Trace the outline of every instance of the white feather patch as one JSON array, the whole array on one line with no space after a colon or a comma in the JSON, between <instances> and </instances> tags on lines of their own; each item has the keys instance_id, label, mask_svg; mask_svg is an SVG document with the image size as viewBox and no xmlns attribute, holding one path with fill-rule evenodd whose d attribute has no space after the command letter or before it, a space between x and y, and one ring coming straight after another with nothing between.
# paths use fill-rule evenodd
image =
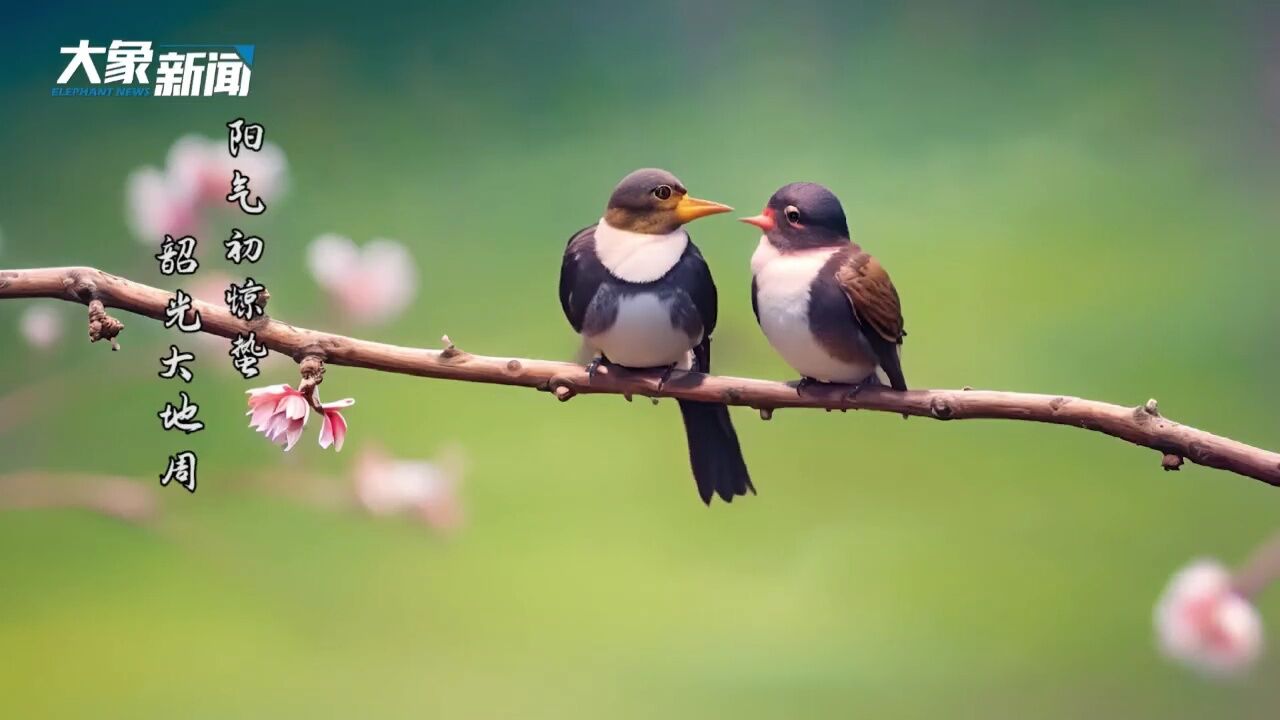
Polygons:
<instances>
[{"instance_id":1,"label":"white feather patch","mask_svg":"<svg viewBox=\"0 0 1280 720\"><path fill-rule=\"evenodd\" d=\"M639 283L652 282L664 276L679 260L690 240L682 227L670 233L660 235L639 233L617 229L601 218L594 233L596 253L604 267L617 278L628 282Z\"/></svg>"},{"instance_id":2,"label":"white feather patch","mask_svg":"<svg viewBox=\"0 0 1280 720\"><path fill-rule=\"evenodd\" d=\"M605 332L585 338L588 344L606 355L610 361L629 367L643 368L664 366L682 362L698 339L690 338L684 331L672 325L670 301L660 299L655 293L641 293L620 299L615 322Z\"/></svg>"}]
</instances>

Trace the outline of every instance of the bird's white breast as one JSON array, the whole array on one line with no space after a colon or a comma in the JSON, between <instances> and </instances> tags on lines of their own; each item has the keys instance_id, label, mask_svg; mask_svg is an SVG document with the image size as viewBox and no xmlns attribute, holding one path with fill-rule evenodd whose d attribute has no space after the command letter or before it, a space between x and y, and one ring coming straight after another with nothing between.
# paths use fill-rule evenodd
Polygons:
<instances>
[{"instance_id":1,"label":"bird's white breast","mask_svg":"<svg viewBox=\"0 0 1280 720\"><path fill-rule=\"evenodd\" d=\"M636 283L649 283L661 278L679 261L689 242L688 234L681 227L670 233L658 235L632 232L615 228L601 218L594 232L595 248L598 258L608 271L621 280Z\"/></svg>"},{"instance_id":2,"label":"bird's white breast","mask_svg":"<svg viewBox=\"0 0 1280 720\"><path fill-rule=\"evenodd\" d=\"M639 293L619 298L616 321L604 332L584 338L590 348L602 352L612 362L629 367L642 368L676 365L687 369L691 349L701 338L693 338L672 324L671 300L665 300L655 293Z\"/></svg>"},{"instance_id":3,"label":"bird's white breast","mask_svg":"<svg viewBox=\"0 0 1280 720\"><path fill-rule=\"evenodd\" d=\"M827 248L781 253L764 236L750 261L756 283L756 300L760 326L769 342L788 364L802 375L826 382L862 382L876 369L873 363L862 364L845 362L830 355L814 336L810 329L809 316L811 287L819 272L838 248Z\"/></svg>"}]
</instances>

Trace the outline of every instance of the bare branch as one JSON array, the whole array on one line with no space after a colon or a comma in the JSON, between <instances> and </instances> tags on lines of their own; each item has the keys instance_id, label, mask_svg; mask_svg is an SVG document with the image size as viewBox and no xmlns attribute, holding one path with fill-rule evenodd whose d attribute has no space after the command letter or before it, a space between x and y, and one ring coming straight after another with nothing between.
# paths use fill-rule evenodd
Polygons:
<instances>
[{"instance_id":1,"label":"bare branch","mask_svg":"<svg viewBox=\"0 0 1280 720\"><path fill-rule=\"evenodd\" d=\"M859 390L843 385L811 385L801 392L786 383L676 371L664 384L658 371L628 371L613 367L590 378L583 366L564 362L480 356L461 351L446 336L444 350L409 348L296 327L264 316L247 323L232 316L227 309L196 300L192 302L201 315L204 332L230 338L253 330L260 343L299 362L312 356L323 363L450 380L530 387L553 393L560 401L587 394L639 395L718 403L756 408L766 420L778 408L821 408L829 410L871 410L944 420L1001 419L1067 425L1103 433L1159 452L1163 468L1174 471L1186 460L1280 486L1280 455L1163 418L1154 399L1134 408L1067 396L975 390L917 390L898 392L876 386ZM47 297L88 304L97 299L104 305L162 321L171 293L84 266L0 271L0 298Z\"/></svg>"}]
</instances>

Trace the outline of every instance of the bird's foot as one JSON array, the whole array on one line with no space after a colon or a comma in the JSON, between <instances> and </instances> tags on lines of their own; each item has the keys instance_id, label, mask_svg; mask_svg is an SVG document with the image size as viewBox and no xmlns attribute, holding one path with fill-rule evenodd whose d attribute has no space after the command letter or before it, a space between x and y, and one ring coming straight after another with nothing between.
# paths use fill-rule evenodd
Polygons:
<instances>
[{"instance_id":1,"label":"bird's foot","mask_svg":"<svg viewBox=\"0 0 1280 720\"><path fill-rule=\"evenodd\" d=\"M846 394L847 397L854 398L865 389L882 385L876 373L873 373L862 381L855 383L850 383L849 390Z\"/></svg>"},{"instance_id":2,"label":"bird's foot","mask_svg":"<svg viewBox=\"0 0 1280 720\"><path fill-rule=\"evenodd\" d=\"M658 392L664 390L665 385L672 375L678 364L674 363L664 368L658 380L657 388Z\"/></svg>"},{"instance_id":3,"label":"bird's foot","mask_svg":"<svg viewBox=\"0 0 1280 720\"><path fill-rule=\"evenodd\" d=\"M606 372L611 363L604 355L597 355L591 362L587 364L586 369L589 381L593 380L602 369Z\"/></svg>"},{"instance_id":4,"label":"bird's foot","mask_svg":"<svg viewBox=\"0 0 1280 720\"><path fill-rule=\"evenodd\" d=\"M811 377L806 376L802 376L800 380L794 385L798 396L803 396L805 390L814 385L819 385L823 383Z\"/></svg>"}]
</instances>

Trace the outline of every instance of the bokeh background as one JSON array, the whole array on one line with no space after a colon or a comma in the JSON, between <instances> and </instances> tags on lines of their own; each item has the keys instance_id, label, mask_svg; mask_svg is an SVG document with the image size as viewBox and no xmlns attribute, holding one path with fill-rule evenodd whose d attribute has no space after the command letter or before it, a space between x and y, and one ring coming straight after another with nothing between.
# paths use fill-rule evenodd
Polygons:
<instances>
[{"instance_id":1,"label":"bokeh background","mask_svg":"<svg viewBox=\"0 0 1280 720\"><path fill-rule=\"evenodd\" d=\"M842 196L856 238L891 269L907 316L906 374L912 385L1054 392L1135 404L1155 396L1168 416L1262 446L1279 447L1280 14L1262 4L962 3L677 3L660 0L623 6L519 2L330 10L251 3L10 7L0 32L1 267L86 264L171 288L129 226L125 179L189 132L223 140L223 124L238 116L262 123L288 159L288 191L258 220L219 215L201 237L203 274L253 275L270 287L272 315L293 323L430 347L445 333L472 353L569 359L577 346L555 299L558 264L567 235L598 217L612 184L635 166L672 168L694 192L753 213L785 181L821 181ZM889 414L733 411L760 496L706 509L694 495L675 406L588 396L563 405L538 392L329 368L324 398L355 397L346 448L338 455L315 446L316 419L288 456L244 426L244 388L297 379L291 363L270 364L258 383L240 380L219 350L200 345L191 392L209 428L189 438L161 431L155 414L180 388L156 377L159 356L181 335L128 315L120 353L83 342L83 309L46 302L66 319L63 338L42 351L22 339L23 300L0 302L0 472L126 478L158 499L157 517L140 523L69 507L0 513L0 715L7 717L1160 717L1274 717L1280 708L1274 656L1241 680L1211 683L1161 659L1151 634L1151 606L1172 571L1199 554L1237 562L1280 523L1274 488L1196 466L1164 474L1157 454L1088 432L1018 423L905 421ZM239 99L55 98L48 93L65 63L57 48L83 39L256 43L251 96ZM466 452L465 521L447 533L312 501L313 488L342 489L367 443L400 458L430 458L451 445ZM411 308L374 327L341 317L308 270L307 244L323 233L398 240L412 253L417 285ZM754 324L748 298L752 230L721 216L691 227L721 287L718 372L789 380ZM224 261L219 244L234 223L267 239L266 258L248 273ZM197 494L156 485L168 454L188 445L201 453ZM1280 622L1280 597L1261 597L1264 619Z\"/></svg>"}]
</instances>

